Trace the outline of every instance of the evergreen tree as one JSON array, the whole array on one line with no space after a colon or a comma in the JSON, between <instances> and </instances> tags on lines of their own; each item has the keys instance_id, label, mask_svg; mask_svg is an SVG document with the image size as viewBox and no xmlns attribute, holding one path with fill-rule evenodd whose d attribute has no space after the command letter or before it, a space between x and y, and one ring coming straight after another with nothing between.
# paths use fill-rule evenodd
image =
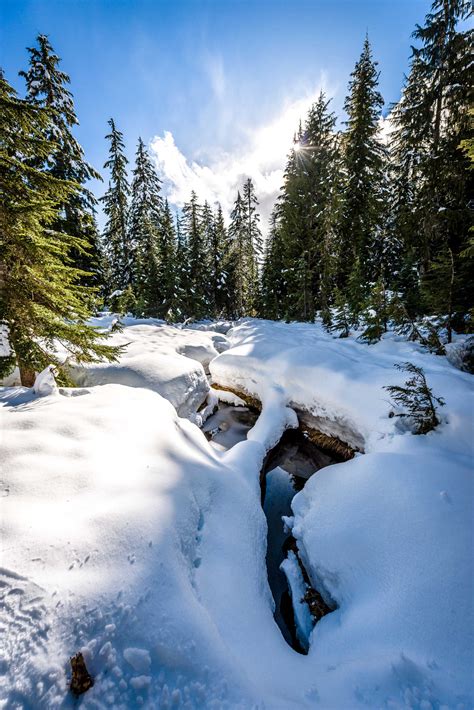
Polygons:
<instances>
[{"instance_id":1,"label":"evergreen tree","mask_svg":"<svg viewBox=\"0 0 474 710\"><path fill-rule=\"evenodd\" d=\"M227 301L226 294L228 282L227 261L229 247L227 231L225 225L222 209L220 204L218 204L213 218L212 226L211 237L208 247L209 251L209 266L210 270L209 275L210 289L210 300L213 314L218 317L227 313Z\"/></svg>"},{"instance_id":2,"label":"evergreen tree","mask_svg":"<svg viewBox=\"0 0 474 710\"><path fill-rule=\"evenodd\" d=\"M350 310L342 293L339 289L336 288L334 296L334 311L332 316L330 330L339 332L339 337L344 338L349 337L350 333L351 319L351 315Z\"/></svg>"},{"instance_id":3,"label":"evergreen tree","mask_svg":"<svg viewBox=\"0 0 474 710\"><path fill-rule=\"evenodd\" d=\"M337 226L339 222L341 166L339 139L335 131L335 115L328 110L329 103L322 92L317 101L311 108L304 128L290 154L285 174L285 181L279 209L282 240L284 245L283 268L285 283L285 294L284 308L286 317L313 320L317 309L321 309L327 318L335 283L335 259L338 241Z\"/></svg>"},{"instance_id":4,"label":"evergreen tree","mask_svg":"<svg viewBox=\"0 0 474 710\"><path fill-rule=\"evenodd\" d=\"M207 298L208 282L208 261L205 240L202 227L202 208L199 204L196 193L192 191L190 202L185 204L183 208L183 224L186 236L188 276L187 293L187 310L190 316L201 318L209 314L209 306Z\"/></svg>"},{"instance_id":5,"label":"evergreen tree","mask_svg":"<svg viewBox=\"0 0 474 710\"><path fill-rule=\"evenodd\" d=\"M252 180L249 177L244 183L242 195L243 209L243 214L245 225L245 248L247 252L246 257L247 266L249 270L249 305L254 315L259 299L259 291L260 267L263 255L263 241L259 225L260 217L257 211L258 203Z\"/></svg>"},{"instance_id":6,"label":"evergreen tree","mask_svg":"<svg viewBox=\"0 0 474 710\"><path fill-rule=\"evenodd\" d=\"M247 225L245 217L245 206L239 190L230 217L229 235L231 240L228 263L229 281L230 288L229 293L232 302L229 306L232 317L237 318L250 314L252 295L252 272L249 267L248 258L250 253L247 240Z\"/></svg>"},{"instance_id":7,"label":"evergreen tree","mask_svg":"<svg viewBox=\"0 0 474 710\"><path fill-rule=\"evenodd\" d=\"M390 315L390 305L383 279L380 278L372 288L370 296L366 304L366 309L364 317L366 327L360 338L361 341L372 344L380 340L383 334L387 332Z\"/></svg>"},{"instance_id":8,"label":"evergreen tree","mask_svg":"<svg viewBox=\"0 0 474 710\"><path fill-rule=\"evenodd\" d=\"M188 310L189 292L189 270L188 247L185 233L183 227L183 220L178 214L176 217L176 290L177 297L176 302L176 314L177 318L182 319L190 315L190 310Z\"/></svg>"},{"instance_id":9,"label":"evergreen tree","mask_svg":"<svg viewBox=\"0 0 474 710\"><path fill-rule=\"evenodd\" d=\"M159 234L162 227L162 217L163 207L161 195L161 182L141 138L139 138L131 190L131 199L127 239L130 248L131 280L138 302L138 309L141 313L157 317L161 302L159 278L158 274L161 257L159 250Z\"/></svg>"},{"instance_id":10,"label":"evergreen tree","mask_svg":"<svg viewBox=\"0 0 474 710\"><path fill-rule=\"evenodd\" d=\"M366 37L361 55L352 74L344 109L348 115L347 128L344 137L346 183L344 191L344 208L341 223L341 239L338 281L340 286L349 297L355 310L361 307L370 283L376 281L380 276L375 267L374 258L376 248L382 229L384 203L383 199L384 169L385 158L384 149L379 139L379 122L383 100L377 88L378 84L377 64L373 59L369 41Z\"/></svg>"},{"instance_id":11,"label":"evergreen tree","mask_svg":"<svg viewBox=\"0 0 474 710\"><path fill-rule=\"evenodd\" d=\"M78 283L83 272L71 264L71 249L81 251L88 246L81 237L57 231L58 217L63 207L74 194L80 193L81 185L53 176L47 166L48 157L54 153L55 147L50 140L53 130L50 113L39 105L19 99L5 78L0 78L0 294L0 321L6 327L8 340L19 368L22 384L28 386L33 384L36 371L41 371L50 363L63 365L56 349L62 346L74 360L82 362L116 358L117 349L101 344L99 331L85 324L94 303L94 290Z\"/></svg>"},{"instance_id":12,"label":"evergreen tree","mask_svg":"<svg viewBox=\"0 0 474 710\"><path fill-rule=\"evenodd\" d=\"M109 157L103 167L110 170L110 177L108 190L101 199L107 220L102 236L106 257L110 265L112 279L108 290L123 290L132 282L132 251L128 236L128 202L130 191L127 175L127 167L128 161L124 153L123 134L116 128L115 121L111 118L108 122L112 131L105 138L110 141Z\"/></svg>"},{"instance_id":13,"label":"evergreen tree","mask_svg":"<svg viewBox=\"0 0 474 710\"><path fill-rule=\"evenodd\" d=\"M450 340L456 313L460 323L473 303L473 259L461 257L469 243L469 199L472 194L472 175L468 157L462 149L463 141L468 138L470 129L469 109L471 93L471 60L472 32L458 30L456 25L470 13L470 3L465 0L435 0L422 28L418 26L413 35L420 46L412 48L410 71L400 104L394 109L394 156L399 174L410 171L409 182L412 193L410 207L415 228L411 236L403 233L408 248L412 253L421 284L422 306L429 313L447 313L446 328ZM450 282L448 287L439 289L439 280Z\"/></svg>"},{"instance_id":14,"label":"evergreen tree","mask_svg":"<svg viewBox=\"0 0 474 710\"><path fill-rule=\"evenodd\" d=\"M162 213L160 230L158 236L158 252L160 257L159 261L157 278L160 303L158 315L169 321L173 321L179 315L179 286L178 282L179 270L179 265L177 262L177 240L171 211L166 199Z\"/></svg>"},{"instance_id":15,"label":"evergreen tree","mask_svg":"<svg viewBox=\"0 0 474 710\"><path fill-rule=\"evenodd\" d=\"M442 398L434 396L427 383L425 374L421 368L409 362L394 365L398 370L405 371L412 375L406 382L404 386L397 386L393 385L384 387L390 394L397 407L404 407L406 410L391 412L390 416L408 418L412 425L414 434L426 434L440 424L435 405L444 406L445 402Z\"/></svg>"},{"instance_id":16,"label":"evergreen tree","mask_svg":"<svg viewBox=\"0 0 474 710\"><path fill-rule=\"evenodd\" d=\"M72 95L68 87L70 80L69 76L59 68L60 59L53 50L47 36L40 34L37 38L37 47L27 48L30 55L29 70L19 72L26 80L27 100L37 105L49 109L50 121L47 138L50 142L51 152L43 158L48 171L52 176L78 184L80 188L70 193L58 213L57 220L53 226L57 231L79 237L85 246L81 249L73 248L70 255L76 267L89 272L87 282L97 284L101 283L101 259L95 213L96 199L86 185L90 179L101 179L100 174L86 162L82 148L74 136L72 130L79 123L76 114ZM32 156L31 165L41 168L40 158ZM86 279L84 274L80 280Z\"/></svg>"},{"instance_id":17,"label":"evergreen tree","mask_svg":"<svg viewBox=\"0 0 474 710\"><path fill-rule=\"evenodd\" d=\"M282 231L280 222L279 205L277 204L272 213L270 220L270 230L266 241L264 258L262 272L262 290L260 314L267 318L278 319L284 316L282 305L285 299L285 285L283 259L283 248Z\"/></svg>"}]
</instances>

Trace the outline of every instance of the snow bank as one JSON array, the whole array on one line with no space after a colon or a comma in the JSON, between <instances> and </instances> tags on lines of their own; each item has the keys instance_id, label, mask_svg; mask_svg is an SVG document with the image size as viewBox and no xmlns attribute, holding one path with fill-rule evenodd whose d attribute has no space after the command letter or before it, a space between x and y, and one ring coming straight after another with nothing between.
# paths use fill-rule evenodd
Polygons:
<instances>
[{"instance_id":1,"label":"snow bank","mask_svg":"<svg viewBox=\"0 0 474 710\"><path fill-rule=\"evenodd\" d=\"M118 363L100 363L71 367L71 376L78 385L83 386L101 385L111 383L123 384L134 387L144 387L160 394L173 404L179 415L195 420L197 411L207 398L210 390L206 374L211 359L217 356L218 351L214 346L214 341L219 344L219 352L223 347L222 339L226 342L221 334L176 328L157 321L149 320L138 321L130 318L124 320L124 331L111 333L109 343L115 345L126 345ZM91 321L98 327L107 328L112 324L112 317L108 315Z\"/></svg>"},{"instance_id":2,"label":"snow bank","mask_svg":"<svg viewBox=\"0 0 474 710\"><path fill-rule=\"evenodd\" d=\"M290 519L300 554L314 587L340 607L319 621L311 636L308 660L315 680L314 703L324 708L386 707L395 708L469 708L474 706L474 595L472 555L474 495L472 469L473 377L454 368L445 358L431 355L391 334L373 346L333 338L317 325L243 321L227 334L233 347L210 363L213 381L260 398L264 412L272 389L279 388L281 408L289 404L310 413L326 433L341 437L350 444L361 435L366 453L344 464L326 467L313 476L293 501L294 520ZM435 394L445 398L441 427L424 437L413 436L388 417L390 406L383 385L403 383L404 375L393 368L394 363L408 360L422 367ZM291 553L283 564L295 598L300 592ZM308 633L307 620L300 616L296 620L301 640Z\"/></svg>"},{"instance_id":3,"label":"snow bank","mask_svg":"<svg viewBox=\"0 0 474 710\"><path fill-rule=\"evenodd\" d=\"M0 609L3 643L0 653L0 705L10 707L60 708L74 706L67 693L68 658L81 649L96 683L82 698L81 707L104 708L158 707L249 708L262 694L242 664L247 642L259 648L259 635L270 640L279 633L273 623L271 600L265 577L265 518L253 485L216 456L197 426L178 418L172 406L155 392L108 384L86 390L61 390L62 394L37 397L26 387L1 390L2 512L0 519L2 546Z\"/></svg>"},{"instance_id":4,"label":"snow bank","mask_svg":"<svg viewBox=\"0 0 474 710\"><path fill-rule=\"evenodd\" d=\"M337 601L340 608L322 619L315 628L311 657L316 664L334 665L332 676L335 684L350 691L358 685L360 695L370 706L381 707L389 699L393 707L401 706L405 697L411 698L411 707L422 701L432 706L471 707L473 695L474 631L472 556L474 533L472 509L473 495L472 461L461 455L457 456L425 441L412 442L403 437L390 451L359 457L345 464L325 468L312 478L293 502L295 517L293 529L302 558L314 585ZM329 701L333 691L331 683L326 696Z\"/></svg>"}]
</instances>

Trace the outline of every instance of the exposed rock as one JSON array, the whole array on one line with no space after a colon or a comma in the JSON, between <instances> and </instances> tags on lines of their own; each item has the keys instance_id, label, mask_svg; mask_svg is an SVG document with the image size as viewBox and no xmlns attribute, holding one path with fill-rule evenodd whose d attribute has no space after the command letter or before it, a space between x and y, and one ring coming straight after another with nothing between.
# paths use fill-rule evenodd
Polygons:
<instances>
[{"instance_id":1,"label":"exposed rock","mask_svg":"<svg viewBox=\"0 0 474 710\"><path fill-rule=\"evenodd\" d=\"M76 697L84 693L94 685L94 681L92 677L89 673L86 667L84 658L81 652L78 652L75 656L71 657L70 661L72 673L70 684L70 690Z\"/></svg>"}]
</instances>

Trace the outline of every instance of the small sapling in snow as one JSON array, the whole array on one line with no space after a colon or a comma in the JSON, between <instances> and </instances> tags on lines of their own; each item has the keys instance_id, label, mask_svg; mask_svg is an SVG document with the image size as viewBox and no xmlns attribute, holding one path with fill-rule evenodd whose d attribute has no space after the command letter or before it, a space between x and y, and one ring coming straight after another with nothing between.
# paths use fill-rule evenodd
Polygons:
<instances>
[{"instance_id":1,"label":"small sapling in snow","mask_svg":"<svg viewBox=\"0 0 474 710\"><path fill-rule=\"evenodd\" d=\"M390 394L394 403L405 411L392 411L389 416L407 417L413 425L413 434L425 434L432 430L439 425L440 421L437 415L437 406L444 406L445 402L442 398L435 396L427 383L426 377L422 369L409 362L394 364L398 370L405 371L411 375L404 386L392 385L384 387Z\"/></svg>"}]
</instances>

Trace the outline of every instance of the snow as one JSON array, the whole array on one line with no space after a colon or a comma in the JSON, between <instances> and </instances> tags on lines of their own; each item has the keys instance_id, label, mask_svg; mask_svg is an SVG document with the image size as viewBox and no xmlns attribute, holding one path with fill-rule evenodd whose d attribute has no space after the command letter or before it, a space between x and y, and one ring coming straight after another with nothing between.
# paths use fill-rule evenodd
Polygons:
<instances>
[{"instance_id":1,"label":"snow","mask_svg":"<svg viewBox=\"0 0 474 710\"><path fill-rule=\"evenodd\" d=\"M373 346L331 337L317 324L288 324L248 320L236 324L225 336L230 348L218 354L213 328L178 328L154 321L139 322L128 319L122 332L110 334L114 343L130 343L118 365L88 366L74 373L81 388L55 388L48 374L37 378L51 389L0 388L1 506L0 622L4 641L0 650L0 708L73 708L76 702L68 694L68 659L80 650L96 683L79 700L80 708L215 708L272 710L385 708L466 709L474 706L472 671L474 642L473 579L472 376L392 334ZM287 510L291 492L287 473L270 473L266 506L277 515L279 496L312 586L338 606L312 628L305 604L300 606L299 631L310 652L304 657L289 647L276 624L266 568L267 526L258 478L267 453L287 428L297 426L296 408L331 433L365 451L348 462L325 467L312 476ZM390 406L383 385L404 382L393 364L407 360L423 367L434 393L445 398L441 427L426 436L413 436L388 417ZM237 419L243 404L223 391L211 391L204 371L209 368L215 387L231 387L260 399L263 411L252 429ZM193 422L227 396L228 411L210 416L203 428L228 425L229 436L211 444ZM293 551L283 564L296 600L301 598L302 581ZM102 316L95 325L110 329L112 317Z\"/></svg>"},{"instance_id":2,"label":"snow","mask_svg":"<svg viewBox=\"0 0 474 710\"><path fill-rule=\"evenodd\" d=\"M211 359L217 356L218 351L214 346L214 340L219 344L219 353L223 350L224 335L207 331L198 331L177 328L158 321L137 320L126 318L122 320L123 331L110 333L110 344L126 346L118 363L97 363L71 367L71 376L78 385L86 387L111 383L122 384L133 387L144 387L160 394L173 404L179 415L197 421L196 414L209 395L210 389L206 374ZM109 328L114 317L110 314L91 321L95 326L105 329Z\"/></svg>"}]
</instances>

